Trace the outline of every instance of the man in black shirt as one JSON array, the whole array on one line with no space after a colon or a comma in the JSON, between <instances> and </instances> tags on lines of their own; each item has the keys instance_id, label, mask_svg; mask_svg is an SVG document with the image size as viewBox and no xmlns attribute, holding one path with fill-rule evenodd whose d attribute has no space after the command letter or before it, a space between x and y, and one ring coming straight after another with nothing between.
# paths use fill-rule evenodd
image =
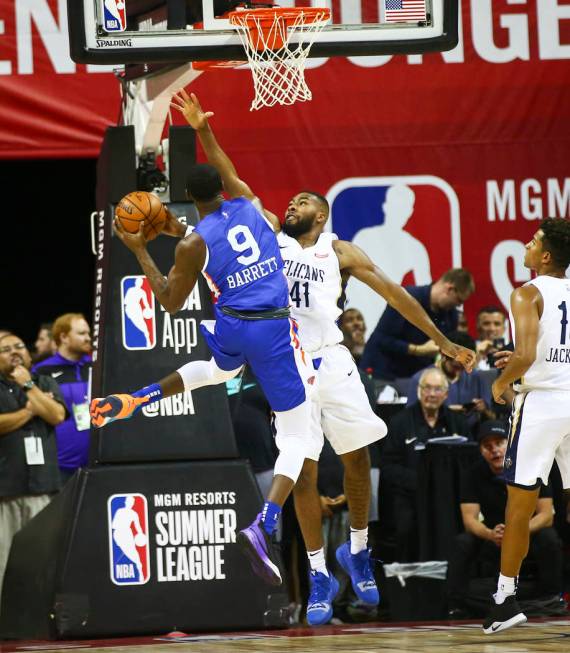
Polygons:
<instances>
[{"instance_id":1,"label":"man in black shirt","mask_svg":"<svg viewBox=\"0 0 570 653\"><path fill-rule=\"evenodd\" d=\"M426 340L425 334L389 305L387 307L367 342L359 365L364 370L370 369L375 378L387 380L411 377L418 371L432 364L439 349L432 340ZM462 268L455 268L448 271L434 283L426 286L411 286L405 288L422 306L436 325L445 335L457 329L458 319L457 307L465 302L475 289L474 281L470 272Z\"/></svg>"},{"instance_id":2,"label":"man in black shirt","mask_svg":"<svg viewBox=\"0 0 570 653\"><path fill-rule=\"evenodd\" d=\"M60 488L60 477L57 456L55 426L65 419L66 409L56 381L47 376L39 376L30 373L31 357L23 341L16 335L6 334L0 337L0 591L13 536L49 502L51 495Z\"/></svg>"},{"instance_id":3,"label":"man in black shirt","mask_svg":"<svg viewBox=\"0 0 570 653\"><path fill-rule=\"evenodd\" d=\"M391 503L394 511L394 525L399 562L413 561L417 559L417 538L416 534L417 514L416 510L417 470L420 458L420 451L425 448L425 443L430 439L455 435L467 436L469 431L465 418L462 414L452 411L444 405L448 390L448 380L439 368L428 368L420 377L418 388L418 402L402 410L390 420L388 435L380 444L380 473L381 502Z\"/></svg>"},{"instance_id":4,"label":"man in black shirt","mask_svg":"<svg viewBox=\"0 0 570 653\"><path fill-rule=\"evenodd\" d=\"M475 559L488 561L493 568L493 576L498 573L503 535L507 497L507 487L502 476L509 427L503 422L494 420L482 423L477 437L480 447L481 457L461 479L461 510L465 531L457 537L455 549L448 566L448 585L450 616L455 619L468 617L464 603L469 585L469 568ZM562 553L561 544L553 525L553 505L552 494L548 486L541 486L535 513L530 522L530 555L536 560L538 569L537 591L540 596L554 596L560 592L562 575Z\"/></svg>"}]
</instances>

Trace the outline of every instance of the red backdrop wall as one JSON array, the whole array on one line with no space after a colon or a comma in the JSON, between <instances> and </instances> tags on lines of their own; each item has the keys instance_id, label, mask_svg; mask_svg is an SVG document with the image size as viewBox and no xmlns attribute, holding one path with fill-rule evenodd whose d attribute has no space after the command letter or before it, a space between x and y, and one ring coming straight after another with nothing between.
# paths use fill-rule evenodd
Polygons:
<instances>
[{"instance_id":1,"label":"red backdrop wall","mask_svg":"<svg viewBox=\"0 0 570 653\"><path fill-rule=\"evenodd\" d=\"M474 272L478 294L466 307L470 317L482 303L507 302L511 288L529 277L520 266L522 244L532 235L540 218L548 216L570 217L570 3L566 0L532 0L512 6L505 0L462 0L462 41L454 52L432 55L319 60L306 74L313 93L313 102L251 113L248 108L253 93L248 70L204 74L192 85L205 107L216 112L211 124L242 175L273 211L282 212L290 195L302 188L312 188L333 198L333 229L347 230L347 202L334 211L338 188L387 187L399 183L408 184L416 194L416 211L404 229L426 247L433 277L449 264L461 264ZM65 0L0 0L0 158L97 156L105 127L116 124L119 107L119 86L112 73L72 63L68 55ZM439 204L429 201L430 191L438 186L448 188ZM354 211L354 233L371 222ZM459 221L457 233L451 234L453 218ZM415 280L411 271L404 280ZM456 253L450 251L455 237Z\"/></svg>"}]
</instances>

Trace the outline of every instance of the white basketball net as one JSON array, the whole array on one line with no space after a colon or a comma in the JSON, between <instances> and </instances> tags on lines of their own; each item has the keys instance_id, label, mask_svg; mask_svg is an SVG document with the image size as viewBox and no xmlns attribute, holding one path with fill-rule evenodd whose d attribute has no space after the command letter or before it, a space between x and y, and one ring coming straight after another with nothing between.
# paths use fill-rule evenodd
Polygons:
<instances>
[{"instance_id":1,"label":"white basketball net","mask_svg":"<svg viewBox=\"0 0 570 653\"><path fill-rule=\"evenodd\" d=\"M234 12L231 16L231 21L239 35L247 55L253 78L255 95L249 110L256 110L265 106L270 107L276 104L287 105L312 99L312 94L306 83L304 75L306 60L317 33L324 27L330 15L329 9L323 8L323 10L309 15L301 10L295 18L286 20L277 12L273 17L273 21L268 27L267 16L258 18L255 12ZM294 43L289 45L294 34L299 38ZM273 50L275 43L284 45Z\"/></svg>"}]
</instances>

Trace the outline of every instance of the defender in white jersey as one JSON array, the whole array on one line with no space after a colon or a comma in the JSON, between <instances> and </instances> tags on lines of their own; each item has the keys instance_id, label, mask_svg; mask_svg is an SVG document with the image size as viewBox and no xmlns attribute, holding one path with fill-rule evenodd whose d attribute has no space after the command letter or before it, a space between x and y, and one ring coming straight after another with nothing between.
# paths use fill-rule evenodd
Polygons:
<instances>
[{"instance_id":1,"label":"defender in white jersey","mask_svg":"<svg viewBox=\"0 0 570 653\"><path fill-rule=\"evenodd\" d=\"M485 633L490 634L525 622L526 618L516 601L516 584L521 565L528 552L530 519L534 513L541 482L546 485L554 459L558 464L564 489L570 488L570 337L568 315L570 308L570 279L566 279L566 270L570 262L570 223L563 219L546 219L526 247L524 265L537 273L537 277L511 293L511 315L515 348L501 375L492 386L496 402L505 403L503 397L512 383L516 394L513 404L508 445L504 465L504 476L508 486L505 530L501 550L501 571L494 605L483 627Z\"/></svg>"},{"instance_id":2,"label":"defender in white jersey","mask_svg":"<svg viewBox=\"0 0 570 653\"><path fill-rule=\"evenodd\" d=\"M346 281L343 277L334 244L338 239L334 233L322 232L312 246L303 247L298 240L285 232L291 228L285 223L283 230L278 235L278 241L289 285L292 315L299 325L299 335L304 351L310 354L319 373L318 394L319 401L311 429L312 440L309 457L317 462L324 442L323 429L337 454L342 455L362 448L384 437L387 433L386 425L372 410L351 354L342 343L343 335L337 323L342 311Z\"/></svg>"},{"instance_id":3,"label":"defender in white jersey","mask_svg":"<svg viewBox=\"0 0 570 653\"><path fill-rule=\"evenodd\" d=\"M348 349L342 345L343 335L337 323L343 309L345 285L351 275L365 283L437 343L441 349L470 369L475 361L474 353L450 342L435 326L420 304L401 287L387 278L358 247L323 231L329 214L327 199L314 192L301 192L290 201L283 228L276 217L265 211L276 231L290 291L292 317L297 321L303 350L311 354L314 366L318 371L317 398L311 426L311 445L294 492L296 511L311 564L311 589L307 609L307 618L310 625L326 623L332 617L332 602L339 585L326 568L321 529L321 507L317 487L318 461L324 441L323 431L345 466L344 487L350 513L351 537L335 552L339 563L350 576L355 593L365 603L378 604L379 597L367 550L367 531L370 496L370 463L367 446L386 435L387 427L371 408L356 365Z\"/></svg>"}]
</instances>

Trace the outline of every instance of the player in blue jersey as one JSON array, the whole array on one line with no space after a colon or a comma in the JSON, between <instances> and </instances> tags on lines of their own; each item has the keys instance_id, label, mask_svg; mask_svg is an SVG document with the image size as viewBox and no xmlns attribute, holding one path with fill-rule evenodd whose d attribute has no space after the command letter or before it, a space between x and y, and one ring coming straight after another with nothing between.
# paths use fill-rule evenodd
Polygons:
<instances>
[{"instance_id":1,"label":"player in blue jersey","mask_svg":"<svg viewBox=\"0 0 570 653\"><path fill-rule=\"evenodd\" d=\"M114 226L115 234L135 254L160 304L172 314L179 310L194 287L200 273L204 275L217 299L215 306L216 321L203 321L201 328L214 357L209 361L196 361L189 363L159 382L133 393L94 399L91 404L92 423L97 427L130 416L144 404L201 386L220 383L233 378L247 362L256 376L275 414L276 438L279 454L275 465L273 482L262 510L254 522L238 534L238 542L249 557L255 572L271 584L281 584L281 577L271 545L271 535L275 530L281 509L299 475L306 455L310 417L309 396L316 373L300 346L294 321L289 318L289 292L277 241L270 222L262 215L260 202L225 159L193 166L189 174L186 191L194 201L201 219L197 227L181 240L176 247L174 264L167 277L163 276L148 252L142 228L135 234L127 233L116 220ZM221 152L207 123L208 114L200 113L204 128L197 131L204 148ZM182 235L186 228L170 216L167 233ZM189 101L183 90L181 102ZM231 199L226 200L222 193L224 189ZM218 170L226 170L222 178Z\"/></svg>"}]
</instances>

